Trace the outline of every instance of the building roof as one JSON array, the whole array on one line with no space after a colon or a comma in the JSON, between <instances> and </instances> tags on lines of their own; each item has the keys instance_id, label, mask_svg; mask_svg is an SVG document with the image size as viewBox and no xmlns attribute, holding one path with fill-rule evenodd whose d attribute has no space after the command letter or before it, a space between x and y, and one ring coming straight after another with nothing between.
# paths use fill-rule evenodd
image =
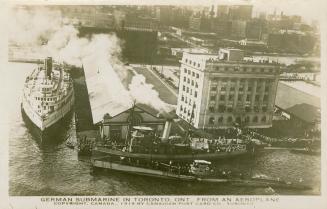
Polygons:
<instances>
[{"instance_id":1,"label":"building roof","mask_svg":"<svg viewBox=\"0 0 327 209\"><path fill-rule=\"evenodd\" d=\"M93 63L84 63L84 67L85 77L91 109L93 124L96 124L103 120L104 115L109 114L110 117L114 117L119 114L128 110L133 106L133 101L131 97L117 76L111 71L104 68L98 68L97 66L93 66ZM155 116L156 116L160 113L160 115L166 118L175 118L174 114L170 113L161 113L156 109L146 104L137 104L137 107L141 108L145 111Z\"/></svg>"},{"instance_id":2,"label":"building roof","mask_svg":"<svg viewBox=\"0 0 327 209\"><path fill-rule=\"evenodd\" d=\"M279 81L276 96L275 105L280 108L284 110L286 110L298 104L303 104L303 103L311 105L315 107L320 108L320 98L312 89L312 92L302 90L305 88L296 88L295 84L291 85L290 86L290 82Z\"/></svg>"},{"instance_id":3,"label":"building roof","mask_svg":"<svg viewBox=\"0 0 327 209\"><path fill-rule=\"evenodd\" d=\"M294 106L287 109L286 110L288 113L295 116L303 121L304 121L308 123L312 123L318 121L320 121L321 114L320 113L320 109L314 106L304 103L295 105Z\"/></svg>"}]
</instances>

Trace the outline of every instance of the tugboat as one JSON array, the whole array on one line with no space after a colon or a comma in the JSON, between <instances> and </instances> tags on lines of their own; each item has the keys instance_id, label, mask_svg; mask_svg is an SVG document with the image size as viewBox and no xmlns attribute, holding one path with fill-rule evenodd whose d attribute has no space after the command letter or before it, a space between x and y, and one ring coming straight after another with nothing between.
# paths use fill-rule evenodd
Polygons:
<instances>
[{"instance_id":1,"label":"tugboat","mask_svg":"<svg viewBox=\"0 0 327 209\"><path fill-rule=\"evenodd\" d=\"M33 71L26 79L23 91L22 102L21 107L24 120L29 124L31 124L32 131L41 141L49 136L53 136L58 134L58 129L65 124L61 122L67 118L73 107L74 101L73 82L68 72L60 65L52 63L52 57L49 57L44 60L44 64L38 65L38 68Z\"/></svg>"}]
</instances>

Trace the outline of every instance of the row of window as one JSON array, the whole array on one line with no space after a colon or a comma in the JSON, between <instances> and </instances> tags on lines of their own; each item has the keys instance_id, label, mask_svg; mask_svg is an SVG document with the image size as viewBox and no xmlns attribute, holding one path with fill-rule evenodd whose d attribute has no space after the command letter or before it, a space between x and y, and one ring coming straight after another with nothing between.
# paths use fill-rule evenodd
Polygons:
<instances>
[{"instance_id":1,"label":"row of window","mask_svg":"<svg viewBox=\"0 0 327 209\"><path fill-rule=\"evenodd\" d=\"M41 97L35 97L36 100L43 101L56 101L56 100L55 96L54 98L48 97L47 98Z\"/></svg>"},{"instance_id":2,"label":"row of window","mask_svg":"<svg viewBox=\"0 0 327 209\"><path fill-rule=\"evenodd\" d=\"M230 72L248 72L265 73L273 73L274 71L274 69L272 68L258 68L242 67L237 66L233 67L220 67L219 66L215 67L216 72L217 71Z\"/></svg>"},{"instance_id":3,"label":"row of window","mask_svg":"<svg viewBox=\"0 0 327 209\"><path fill-rule=\"evenodd\" d=\"M191 84L191 85L196 87L197 88L198 87L198 83L196 81L192 80L191 80L188 78L184 77L183 80L183 81L189 83L187 84Z\"/></svg>"},{"instance_id":4,"label":"row of window","mask_svg":"<svg viewBox=\"0 0 327 209\"><path fill-rule=\"evenodd\" d=\"M42 91L51 91L53 89L51 88L42 88Z\"/></svg>"},{"instance_id":5,"label":"row of window","mask_svg":"<svg viewBox=\"0 0 327 209\"><path fill-rule=\"evenodd\" d=\"M267 112L268 109L267 106L262 106L261 109L259 107L260 106L253 106L253 110L250 106L246 106L245 108L244 106L244 111L247 112L252 112L252 111L256 112L260 112L260 109L262 112ZM232 106L226 107L226 105L219 105L217 111L217 112L222 113L227 112L232 112L235 110ZM215 107L211 105L210 107L209 105L209 112L214 113L216 112L216 111Z\"/></svg>"},{"instance_id":6,"label":"row of window","mask_svg":"<svg viewBox=\"0 0 327 209\"><path fill-rule=\"evenodd\" d=\"M200 63L196 63L194 60L192 63L192 60L188 60L186 57L185 62L187 63L194 66L195 67L201 68L200 67Z\"/></svg>"},{"instance_id":7,"label":"row of window","mask_svg":"<svg viewBox=\"0 0 327 209\"><path fill-rule=\"evenodd\" d=\"M192 88L186 87L185 88L184 84L182 90L186 92L186 93L190 93L191 96L193 94L193 92ZM194 90L194 97L197 97L198 93L197 95L197 91Z\"/></svg>"},{"instance_id":8,"label":"row of window","mask_svg":"<svg viewBox=\"0 0 327 209\"><path fill-rule=\"evenodd\" d=\"M234 101L235 97L236 99L236 94L229 94L228 97L224 94L223 94L219 96L219 100L221 101L225 101L227 99L230 101ZM217 96L215 95L211 95L210 97L210 101L216 101ZM253 95L247 94L246 97L246 101L250 102L251 96ZM243 96L241 93L237 98L238 101L242 101L243 100ZM254 99L256 100L254 101L259 101L260 97L260 95L256 94ZM268 101L268 96L266 93L263 97L263 101Z\"/></svg>"},{"instance_id":9,"label":"row of window","mask_svg":"<svg viewBox=\"0 0 327 209\"><path fill-rule=\"evenodd\" d=\"M243 91L244 89L244 85L239 85L238 91ZM220 88L221 91L226 91L227 87L226 85L222 86ZM217 91L218 87L216 86L212 86L211 89L211 91ZM236 87L234 86L230 86L229 90L231 91L235 91ZM262 88L262 86L257 86L256 89L256 91L260 91ZM267 92L269 91L269 86L265 86L264 91ZM252 89L252 86L248 86L247 89L247 91L252 91L253 87Z\"/></svg>"},{"instance_id":10,"label":"row of window","mask_svg":"<svg viewBox=\"0 0 327 209\"><path fill-rule=\"evenodd\" d=\"M210 79L213 81L211 82L216 82L220 81L224 83L230 82L232 84L236 84L237 80L238 82L238 79L241 84L246 82L247 80L249 84L250 83L254 83L256 81L258 86L261 83L271 84L275 81L271 79L254 78L239 78L223 77L214 77Z\"/></svg>"},{"instance_id":11,"label":"row of window","mask_svg":"<svg viewBox=\"0 0 327 209\"><path fill-rule=\"evenodd\" d=\"M186 112L188 116L191 116L191 114L193 118L196 111L195 106L194 104L194 108L192 110L188 110L188 112L184 106L184 109L181 105L180 108L180 112L182 112L186 114Z\"/></svg>"},{"instance_id":12,"label":"row of window","mask_svg":"<svg viewBox=\"0 0 327 209\"><path fill-rule=\"evenodd\" d=\"M194 77L199 78L199 74L192 71L191 73L191 70L186 70L188 69L184 68L184 73L186 74L187 72L188 75L192 75Z\"/></svg>"},{"instance_id":13,"label":"row of window","mask_svg":"<svg viewBox=\"0 0 327 209\"><path fill-rule=\"evenodd\" d=\"M249 123L251 122L256 123L260 121L261 122L267 122L267 118L266 116L262 116L260 119L258 116L253 116L251 120L249 116L243 117L245 118L238 117L234 118L231 116L226 117L222 116L220 116L217 121L218 125L220 123L224 123L225 119L227 123L237 122L238 123ZM214 117L210 117L208 121L209 126L210 125L214 125L216 122Z\"/></svg>"}]
</instances>

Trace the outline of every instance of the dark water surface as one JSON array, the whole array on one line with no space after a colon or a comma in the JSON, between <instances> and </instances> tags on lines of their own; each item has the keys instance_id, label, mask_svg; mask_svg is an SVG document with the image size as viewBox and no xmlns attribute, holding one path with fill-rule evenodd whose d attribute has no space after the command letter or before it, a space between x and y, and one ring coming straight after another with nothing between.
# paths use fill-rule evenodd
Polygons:
<instances>
[{"instance_id":1,"label":"dark water surface","mask_svg":"<svg viewBox=\"0 0 327 209\"><path fill-rule=\"evenodd\" d=\"M30 73L34 66L31 64L26 64L10 63L11 68L5 78L16 82L9 82L13 91L13 93L9 99L12 105L10 110L12 118L9 147L9 180L9 193L14 196L47 195L206 195L222 194L227 195L259 195L270 194L293 195L320 195L320 157L292 153L287 150L266 150L253 157L245 157L224 161L216 162L215 165L221 169L235 173L241 172L250 175L262 174L272 177L294 182L302 178L305 182L314 186L313 190L305 191L299 191L280 189L240 187L224 185L206 185L195 183L175 182L146 177L125 174L113 172L98 172L93 174L88 158L78 159L76 151L66 147L64 141L56 143L40 145L37 140L33 138L22 119L20 108L20 98L25 77ZM70 134L68 130L67 136Z\"/></svg>"}]
</instances>

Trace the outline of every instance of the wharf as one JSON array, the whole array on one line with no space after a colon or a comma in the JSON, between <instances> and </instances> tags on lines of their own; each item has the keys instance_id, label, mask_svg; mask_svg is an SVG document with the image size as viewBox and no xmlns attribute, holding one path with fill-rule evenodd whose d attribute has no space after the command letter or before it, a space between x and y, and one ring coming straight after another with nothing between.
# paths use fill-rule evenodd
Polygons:
<instances>
[{"instance_id":1,"label":"wharf","mask_svg":"<svg viewBox=\"0 0 327 209\"><path fill-rule=\"evenodd\" d=\"M96 126L93 125L93 122L91 110L85 77L84 70L83 68L73 68L71 72L71 73L73 80L73 84L75 95L75 112L76 130L77 140L80 141L80 139L85 139L89 141L94 142L99 136L98 130L97 130Z\"/></svg>"}]
</instances>

